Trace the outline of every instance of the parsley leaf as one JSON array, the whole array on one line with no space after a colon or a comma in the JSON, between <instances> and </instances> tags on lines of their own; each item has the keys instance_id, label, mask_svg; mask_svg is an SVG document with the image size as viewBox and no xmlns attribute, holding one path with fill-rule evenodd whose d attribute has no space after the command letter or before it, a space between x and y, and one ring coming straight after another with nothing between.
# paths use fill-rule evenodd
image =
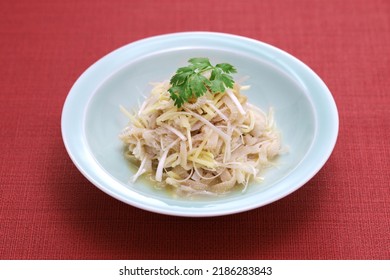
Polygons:
<instances>
[{"instance_id":1,"label":"parsley leaf","mask_svg":"<svg viewBox=\"0 0 390 280\"><path fill-rule=\"evenodd\" d=\"M222 64L217 64L216 67L221 69L223 72L230 73L235 73L236 71L236 70L232 65L225 63L220 63Z\"/></svg>"},{"instance_id":2,"label":"parsley leaf","mask_svg":"<svg viewBox=\"0 0 390 280\"><path fill-rule=\"evenodd\" d=\"M187 66L178 68L174 76L170 80L171 87L168 91L172 100L173 100L175 105L179 108L190 99L203 96L208 90L213 93L224 92L228 88L233 88L234 82L233 78L230 74L236 73L236 69L231 65L227 63L221 63L214 66L211 64L208 58L198 57L200 58L192 58L187 61L191 64ZM202 74L207 71L211 71L210 78L208 79Z\"/></svg>"}]
</instances>

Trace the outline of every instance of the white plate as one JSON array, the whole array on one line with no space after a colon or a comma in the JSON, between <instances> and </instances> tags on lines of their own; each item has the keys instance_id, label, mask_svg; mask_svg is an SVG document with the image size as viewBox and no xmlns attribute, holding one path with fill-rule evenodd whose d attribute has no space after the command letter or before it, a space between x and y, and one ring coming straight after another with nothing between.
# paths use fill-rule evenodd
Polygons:
<instances>
[{"instance_id":1,"label":"white plate","mask_svg":"<svg viewBox=\"0 0 390 280\"><path fill-rule=\"evenodd\" d=\"M198 217L232 214L256 208L278 200L298 189L314 176L326 162L334 147L338 133L338 115L335 103L329 90L320 78L305 64L280 49L252 39L228 34L204 32L189 32L157 36L132 43L116 50L97 61L82 74L71 89L64 105L62 116L62 133L65 146L73 162L85 177L96 186L108 194L124 202L139 208L163 214ZM186 65L190 57L209 57L212 63L228 62L237 68L236 79L249 77L246 81L252 88L246 92L250 102L265 110L274 107L277 126L281 131L283 144L289 147L289 152L278 159L278 167L265 172L265 181L259 184L252 184L245 193L237 192L226 196L203 199L185 199L175 198L143 181L129 183L135 170L131 169L123 156L122 144L117 136L129 120L119 111L119 105L136 108L151 88L150 83L169 79L178 67Z\"/></svg>"}]
</instances>

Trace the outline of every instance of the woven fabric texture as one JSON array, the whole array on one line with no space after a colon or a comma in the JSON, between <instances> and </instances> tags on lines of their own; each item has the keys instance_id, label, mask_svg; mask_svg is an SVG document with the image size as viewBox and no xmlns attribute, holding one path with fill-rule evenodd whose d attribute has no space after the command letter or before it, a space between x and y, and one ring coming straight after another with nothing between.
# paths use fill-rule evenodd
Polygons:
<instances>
[{"instance_id":1,"label":"woven fabric texture","mask_svg":"<svg viewBox=\"0 0 390 280\"><path fill-rule=\"evenodd\" d=\"M8 0L0 2L0 259L390 259L390 78L390 2L385 0L283 0L247 1L229 0L185 1L175 0L159 1L143 0L47 1ZM181 31L218 31L250 37L276 46L296 56L316 71L329 87L337 104L340 117L339 137L334 152L319 173L302 188L281 200L261 208L234 215L211 218L187 218L166 216L147 212L122 203L105 194L90 183L71 162L62 142L60 122L62 106L71 87L84 70L101 57L119 47L145 37Z\"/></svg>"}]
</instances>

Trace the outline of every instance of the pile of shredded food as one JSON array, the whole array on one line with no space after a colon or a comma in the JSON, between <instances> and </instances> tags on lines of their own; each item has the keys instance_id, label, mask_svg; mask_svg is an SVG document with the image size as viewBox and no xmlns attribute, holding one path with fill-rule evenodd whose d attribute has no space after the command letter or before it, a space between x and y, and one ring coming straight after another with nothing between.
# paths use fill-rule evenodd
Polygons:
<instances>
[{"instance_id":1,"label":"pile of shredded food","mask_svg":"<svg viewBox=\"0 0 390 280\"><path fill-rule=\"evenodd\" d=\"M125 145L125 156L139 167L132 181L135 181L143 174L149 174L151 180L155 181L157 186L168 189L179 196L204 195L216 195L226 193L238 188L245 192L250 180L262 180L261 171L273 164L272 160L279 155L281 148L281 138L274 124L272 108L267 114L255 106L247 102L247 98L240 93L249 87L234 83L233 88L227 88L224 92L216 93L206 92L203 96L184 104L179 108L175 105L169 94L170 82L155 83L150 95L140 107L138 112L131 113L121 106L121 110L131 119L129 125L121 132L120 137Z\"/></svg>"}]
</instances>

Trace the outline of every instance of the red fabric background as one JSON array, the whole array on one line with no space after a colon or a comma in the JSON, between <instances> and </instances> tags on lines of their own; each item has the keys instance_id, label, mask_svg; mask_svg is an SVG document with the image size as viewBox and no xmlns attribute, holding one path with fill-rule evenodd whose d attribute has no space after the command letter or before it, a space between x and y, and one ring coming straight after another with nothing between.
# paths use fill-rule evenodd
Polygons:
<instances>
[{"instance_id":1,"label":"red fabric background","mask_svg":"<svg viewBox=\"0 0 390 280\"><path fill-rule=\"evenodd\" d=\"M390 253L390 139L390 2L386 0L316 0L240 1L236 0L178 1L144 1L110 0L80 1L8 0L0 2L0 251L0 259L390 259ZM185 218L165 216L140 210L115 200L97 189L82 176L71 162L63 145L60 130L60 120L63 103L73 83L86 68L105 54L123 45L145 37L178 31L219 31L251 37L274 45L291 53L312 67L325 81L334 95L340 113L340 133L334 152L322 170L301 189L276 203L248 212L216 218Z\"/></svg>"}]
</instances>

